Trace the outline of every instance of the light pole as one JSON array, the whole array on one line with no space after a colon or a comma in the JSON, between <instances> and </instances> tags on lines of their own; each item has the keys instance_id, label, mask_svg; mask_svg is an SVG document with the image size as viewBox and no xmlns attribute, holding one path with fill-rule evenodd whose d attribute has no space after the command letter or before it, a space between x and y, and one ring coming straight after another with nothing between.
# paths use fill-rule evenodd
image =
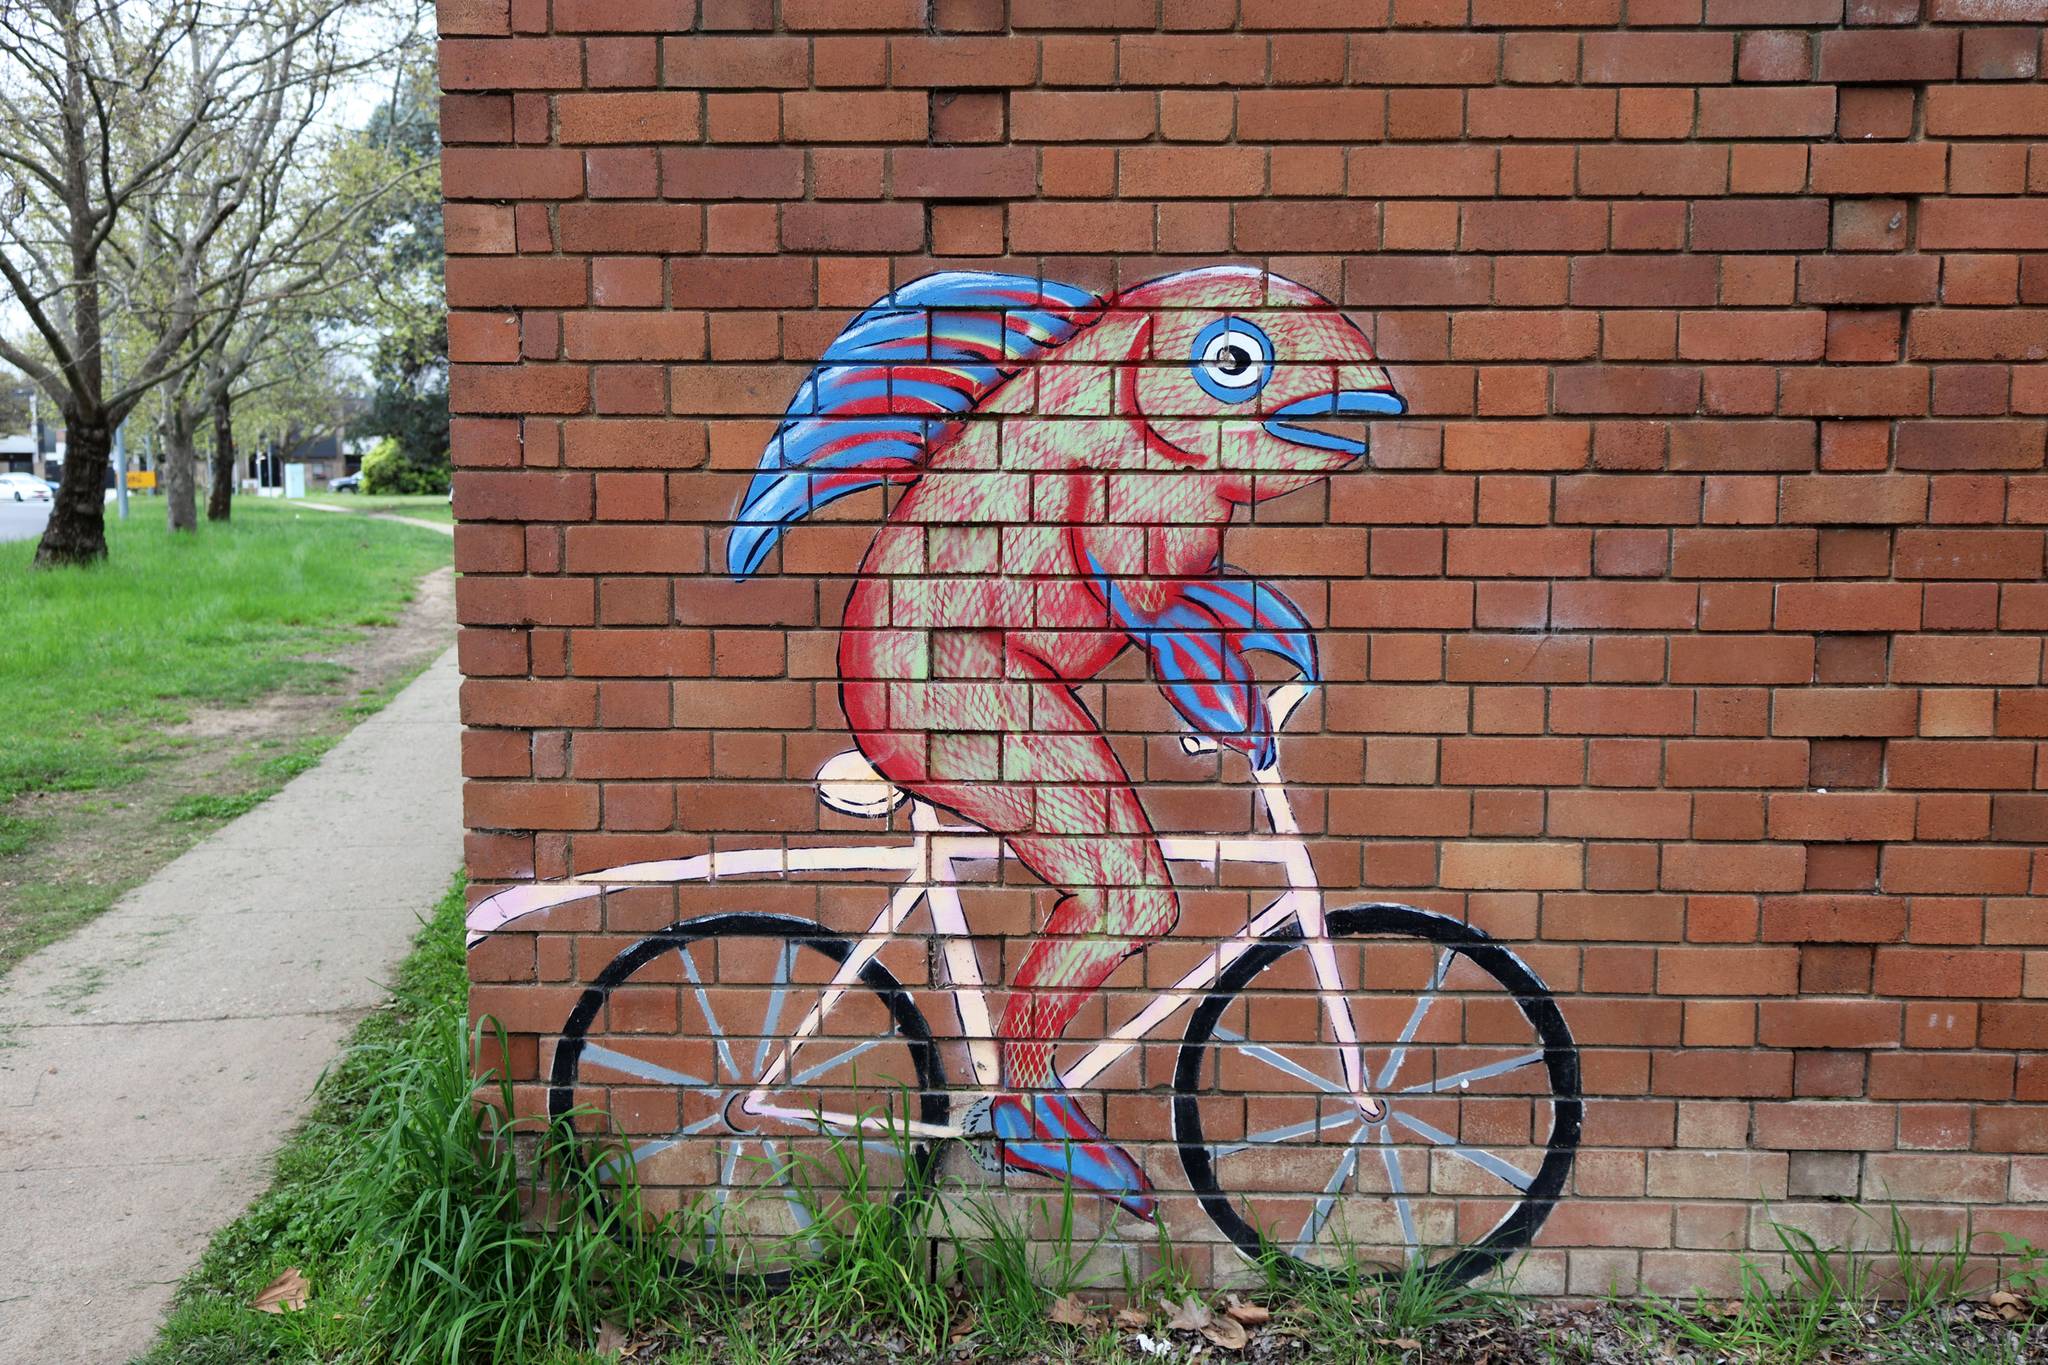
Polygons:
<instances>
[{"instance_id":1,"label":"light pole","mask_svg":"<svg viewBox=\"0 0 2048 1365\"><path fill-rule=\"evenodd\" d=\"M113 452L115 464L118 517L124 521L129 518L129 494L127 484L127 456L125 444L125 423L116 427L113 443Z\"/></svg>"}]
</instances>

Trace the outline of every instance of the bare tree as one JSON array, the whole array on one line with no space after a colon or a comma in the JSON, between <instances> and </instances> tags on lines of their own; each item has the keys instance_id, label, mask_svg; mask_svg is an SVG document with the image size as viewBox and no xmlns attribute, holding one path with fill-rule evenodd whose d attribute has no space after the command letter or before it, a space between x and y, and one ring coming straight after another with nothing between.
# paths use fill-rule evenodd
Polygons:
<instances>
[{"instance_id":1,"label":"bare tree","mask_svg":"<svg viewBox=\"0 0 2048 1365\"><path fill-rule=\"evenodd\" d=\"M139 197L134 250L120 253L139 299L157 299L166 310L154 331L185 330L196 361L165 385L164 457L160 467L172 531L196 528L197 438L210 419L226 451L226 479L214 478L209 516L225 520L233 486L231 407L236 387L320 297L340 287L344 267L357 257L368 209L418 170L383 159L365 160L359 137L331 126L336 93L367 71L389 69L418 36L413 28L397 27L387 40L344 44L336 26L313 27L292 11L324 0L276 0L263 22L298 30L296 40L265 44L271 65L262 87L267 98L226 114L211 146L185 160L151 192ZM237 210L215 230L215 207L228 197L240 201ZM195 77L205 66L205 49L195 41L188 54ZM209 325L212 318L226 315L226 326Z\"/></svg>"},{"instance_id":2,"label":"bare tree","mask_svg":"<svg viewBox=\"0 0 2048 1365\"><path fill-rule=\"evenodd\" d=\"M89 562L106 556L103 496L113 432L143 396L198 364L236 317L207 263L220 234L260 186L260 167L234 155L235 133L280 104L281 73L293 69L299 46L324 29L350 0L0 0L0 168L10 182L0 220L0 272L35 332L35 350L0 339L0 357L24 372L59 405L69 432L63 481L35 559L42 566ZM210 165L220 190L198 202L148 334L138 336L132 361L115 372L108 337L126 324L133 299L109 284L111 259L141 200L186 177L205 178Z\"/></svg>"}]
</instances>

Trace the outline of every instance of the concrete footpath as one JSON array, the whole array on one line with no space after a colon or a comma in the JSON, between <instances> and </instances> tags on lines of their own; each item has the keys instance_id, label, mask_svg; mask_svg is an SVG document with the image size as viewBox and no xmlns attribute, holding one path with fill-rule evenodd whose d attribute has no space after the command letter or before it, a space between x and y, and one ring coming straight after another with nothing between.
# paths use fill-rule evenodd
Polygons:
<instances>
[{"instance_id":1,"label":"concrete footpath","mask_svg":"<svg viewBox=\"0 0 2048 1365\"><path fill-rule=\"evenodd\" d=\"M308 1107L309 1092L351 1028L379 999L420 920L446 888L461 858L458 672L451 648L389 705L341 740L320 765L162 870L77 934L36 954L0 982L0 1362L121 1363L149 1345L177 1280L192 1267L211 1233L237 1215L269 1182L272 1154Z\"/></svg>"}]
</instances>

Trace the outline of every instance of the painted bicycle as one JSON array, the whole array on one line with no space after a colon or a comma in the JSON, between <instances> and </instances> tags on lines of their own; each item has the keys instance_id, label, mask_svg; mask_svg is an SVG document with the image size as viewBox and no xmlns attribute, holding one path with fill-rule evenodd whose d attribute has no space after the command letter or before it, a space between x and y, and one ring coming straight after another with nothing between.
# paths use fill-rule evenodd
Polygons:
<instances>
[{"instance_id":1,"label":"painted bicycle","mask_svg":"<svg viewBox=\"0 0 2048 1365\"><path fill-rule=\"evenodd\" d=\"M1362 1256L1395 1265L1420 1260L1446 1279L1469 1280L1529 1244L1565 1186L1583 1122L1578 1053L1551 991L1515 953L1480 930L1433 911L1384 902L1329 909L1276 760L1251 772L1263 831L1238 837L1168 836L1161 841L1177 878L1279 892L1234 935L1198 944L1199 957L1148 998L1117 991L1094 1040L1063 1045L1058 1080L1069 1093L1122 1077L1121 1097L1170 1101L1172 1140L1189 1188L1208 1222L1248 1257L1281 1256L1311 1268ZM883 876L895 885L865 933L840 934L811 918L752 908L692 916L636 939L593 974L561 1026L547 1069L549 1113L559 1119L595 1105L629 1140L610 1167L632 1162L643 1187L698 1188L728 1201L728 1243L797 1245L819 1205L791 1176L803 1151L858 1150L869 1190L905 1187L930 1175L947 1144L966 1144L983 1169L1000 1174L987 1108L1001 1081L986 966L963 903L1004 861L1001 841L893 788L851 749L820 769L818 799L843 815L884 819L908 801L908 840L871 845L738 849L606 869L565 883L515 887L480 902L468 916L472 945L553 907L647 886L690 887L700 897L763 882L845 881ZM1275 734L1312 689L1296 682L1271 694ZM954 1018L938 1033L918 1000L950 1001ZM1216 752L1214 740L1189 734L1180 741L1189 754ZM946 1058L964 1053L967 1073L956 1091ZM928 935L905 935L920 910Z\"/></svg>"}]
</instances>

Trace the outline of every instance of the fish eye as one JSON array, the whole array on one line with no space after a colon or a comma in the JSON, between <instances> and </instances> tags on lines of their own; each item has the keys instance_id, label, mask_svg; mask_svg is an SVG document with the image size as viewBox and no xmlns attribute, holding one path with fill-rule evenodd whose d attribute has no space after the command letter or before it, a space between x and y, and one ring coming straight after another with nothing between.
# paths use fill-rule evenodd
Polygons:
<instances>
[{"instance_id":1,"label":"fish eye","mask_svg":"<svg viewBox=\"0 0 2048 1365\"><path fill-rule=\"evenodd\" d=\"M1225 317L1206 326L1195 340L1191 361L1194 377L1202 389L1212 397L1227 403L1241 403L1256 395L1272 377L1274 351L1268 336L1255 325L1238 317Z\"/></svg>"}]
</instances>

